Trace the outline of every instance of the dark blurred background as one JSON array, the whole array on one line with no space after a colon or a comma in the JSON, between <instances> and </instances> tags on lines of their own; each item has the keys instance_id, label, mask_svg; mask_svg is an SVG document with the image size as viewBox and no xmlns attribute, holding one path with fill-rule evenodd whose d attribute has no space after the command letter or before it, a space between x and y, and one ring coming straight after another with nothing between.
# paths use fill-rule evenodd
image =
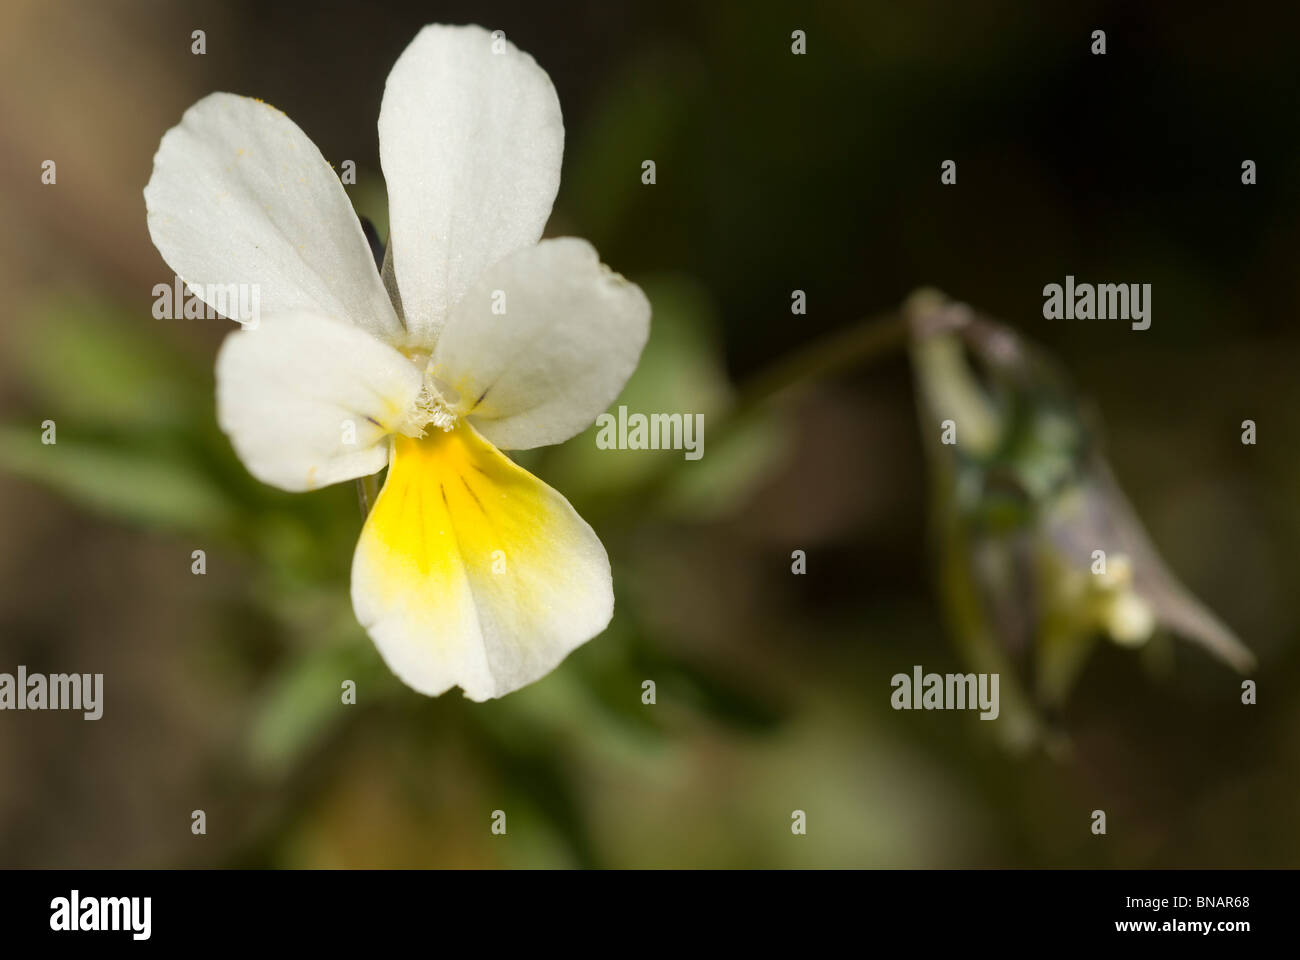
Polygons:
<instances>
[{"instance_id":1,"label":"dark blurred background","mask_svg":"<svg viewBox=\"0 0 1300 960\"><path fill-rule=\"evenodd\" d=\"M0 670L104 672L105 716L92 724L71 713L0 713L0 866L1295 866L1300 860L1300 662L1296 650L1300 572L1300 338L1297 11L1262 5L1027 4L187 3L6 0L0 25ZM644 286L655 308L651 345L623 401L638 410L706 412L705 459L596 451L591 435L519 459L571 499L603 536L614 568L617 609L612 627L536 685L491 704L420 697L393 679L351 614L346 579L361 518L351 484L294 498L249 479L214 424L211 363L228 323L152 318L153 285L173 278L148 239L142 193L160 137L197 98L219 89L261 98L284 110L334 163L357 161L356 208L387 232L375 126L385 77L402 48L430 21L500 28L551 74L567 128L564 176L548 233L588 237L611 266ZM1167 671L1109 644L1092 656L1058 721L1065 748L1008 754L973 714L891 711L889 677L918 663L943 673L963 666L943 628L927 534L926 472L906 355L898 351L778 397L713 448L709 417L792 353L898 304L919 285L937 285L1051 350L1104 418L1110 462L1169 565L1258 655L1259 704L1243 707L1236 673L1185 646ZM1043 285L1079 281L1153 283L1153 327L1135 335L1124 321L1043 320ZM339 678L357 680L358 705L339 705ZM808 316L790 316L791 290L807 291ZM57 447L38 444L44 419L58 422ZM940 186L940 162L957 161L958 185ZM1107 837L1088 831L1095 808L1108 811ZM1239 443L1244 418L1258 422L1258 445ZM1108 54L1090 56L1092 30L1106 30ZM807 811L808 836L791 835L792 810ZM508 813L508 835L490 834L492 810ZM207 575L191 575L191 550L207 551ZM641 705L642 680L657 681L658 704ZM790 575L794 549L807 551L808 574ZM791 55L792 30L807 32L807 55ZM206 810L208 834L190 833L193 809ZM191 54L191 30L206 30L207 54ZM1257 162L1258 185L1241 185L1244 159ZM642 160L656 160L657 184L640 183ZM40 184L45 159L57 161L57 185Z\"/></svg>"}]
</instances>

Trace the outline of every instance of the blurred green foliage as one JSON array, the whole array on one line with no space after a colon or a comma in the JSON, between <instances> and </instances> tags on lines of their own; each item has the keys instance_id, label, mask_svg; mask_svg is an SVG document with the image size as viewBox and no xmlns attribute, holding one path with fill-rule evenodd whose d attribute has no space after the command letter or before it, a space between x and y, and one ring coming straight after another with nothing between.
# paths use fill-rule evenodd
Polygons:
<instances>
[{"instance_id":1,"label":"blurred green foliage","mask_svg":"<svg viewBox=\"0 0 1300 960\"><path fill-rule=\"evenodd\" d=\"M262 97L287 111L332 160L358 158L353 204L387 234L373 123L387 68L429 13L415 2L376 6L360 33L350 4L313 12L249 2L221 11L223 42L197 62L183 42L194 13L125 3L102 15L82 6L28 46L50 82L10 82L14 143L78 143L60 162L60 187L14 209L11 228L47 297L11 306L0 463L15 515L3 629L7 656L113 664L112 704L95 729L7 725L0 752L25 789L0 793L0 863L21 865L532 866L1129 866L1295 865L1300 849L1294 805L1300 774L1300 666L1296 653L1300 465L1293 267L1300 220L1291 25L1110 3L1022 11L1013 6L747 5L742 11L675 2L630 16L587 3L561 12L487 7L471 17L500 24L554 76L566 117L566 166L549 233L589 237L607 262L646 288L656 312L642 364L616 407L707 413L703 461L668 452L596 451L592 432L519 458L593 522L613 562L617 606L612 626L541 682L489 704L417 696L393 678L352 616L347 577L361 518L351 484L294 497L252 481L215 425L212 331L150 320L144 290L169 276L148 241L140 192L157 138L197 97L219 88ZM976 717L891 712L889 677L918 663L939 673L970 668L944 631L926 536L925 457L902 354L862 372L842 362L838 382L747 405L821 342L835 354L854 319L895 305L920 283L936 283L1045 344L1104 413L1112 462L1169 563L1238 629L1262 662L1259 706L1241 707L1236 675L1205 658L1179 656L1174 675L1146 673L1129 650L1100 646L1049 718L1072 738L1069 754L1007 756ZM1066 274L1155 283L1157 308L1150 337L1111 327L1040 323L1040 288ZM1040 446L1016 451L1032 485L1056 472ZM1244 194L1234 175L1244 150L1259 153L1261 184ZM1114 53L1099 64L1080 39L1106 21ZM141 121L112 114L112 136L94 136L103 104L132 104ZM211 835L191 843L188 810L209 809ZM1244 452L1235 425L1256 416L1262 443ZM958 159L958 187L939 187L938 162ZM1106 807L1111 835L1091 837L1088 812ZM788 54L793 27L808 31L808 56ZM488 833L492 810L508 811L509 837ZM207 578L188 574L194 548L208 551ZM791 576L791 550L808 551L809 575ZM357 706L339 704L340 679L357 682ZM58 445L41 446L39 423L57 421ZM794 288L807 291L808 315L789 314ZM808 812L808 836L790 835L794 809ZM645 158L659 164L653 189L638 179ZM117 71L91 70L114 42ZM657 682L656 706L640 703L644 680Z\"/></svg>"},{"instance_id":2,"label":"blurred green foliage","mask_svg":"<svg viewBox=\"0 0 1300 960\"><path fill-rule=\"evenodd\" d=\"M246 574L245 615L263 623L277 655L227 661L235 686L246 682L258 690L237 754L245 777L268 782L291 783L341 736L350 714L340 707L340 680L354 680L369 711L390 703L422 724L446 706L429 706L389 674L351 612L347 569L362 517L351 484L300 497L287 495L249 479L216 426L211 375L182 345L143 327L131 313L87 299L54 299L32 310L20 341L21 359L37 407L57 423L57 443L46 446L29 424L0 426L0 467L57 491L78 505L112 519L190 538L210 551L239 551ZM618 619L606 634L571 658L555 678L463 717L466 733L483 749L498 777L514 782L522 803L539 805L535 815L591 864L597 862L583 835L572 786L550 762L571 750L625 756L643 753L662 740L671 710L646 710L640 700L642 678L655 677L685 713L743 731L765 731L779 720L779 711L718 672L665 652L647 639L633 602L620 590ZM535 455L530 465L585 513L589 505L603 518L602 533L612 545L651 518L705 517L743 504L746 490L779 452L778 429L759 421L720 443L720 453L695 463L681 461L681 452L598 451L592 430L564 446ZM677 409L714 416L730 401L706 296L688 281L665 278L645 285L656 306L654 332L636 374L619 402L640 410ZM662 475L669 478L645 504L653 513L607 509Z\"/></svg>"}]
</instances>

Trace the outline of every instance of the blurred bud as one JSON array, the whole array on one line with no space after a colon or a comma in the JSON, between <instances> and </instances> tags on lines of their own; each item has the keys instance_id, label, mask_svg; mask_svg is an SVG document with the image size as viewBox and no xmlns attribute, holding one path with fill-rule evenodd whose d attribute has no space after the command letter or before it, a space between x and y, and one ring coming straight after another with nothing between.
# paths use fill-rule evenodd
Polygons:
<instances>
[{"instance_id":1,"label":"blurred bud","mask_svg":"<svg viewBox=\"0 0 1300 960\"><path fill-rule=\"evenodd\" d=\"M1143 646L1161 629L1198 644L1239 671L1251 670L1255 659L1232 632L1186 590L1165 566L1112 475L1076 396L1052 359L1005 327L928 289L912 295L903 308L909 324L921 429L931 467L933 516L945 607L951 629L965 656L981 669L1011 670L1043 707L1062 704L1098 638L1128 647ZM1007 737L1020 745L1037 737L1036 713L1026 702ZM940 443L939 423L955 422L957 443Z\"/></svg>"}]
</instances>

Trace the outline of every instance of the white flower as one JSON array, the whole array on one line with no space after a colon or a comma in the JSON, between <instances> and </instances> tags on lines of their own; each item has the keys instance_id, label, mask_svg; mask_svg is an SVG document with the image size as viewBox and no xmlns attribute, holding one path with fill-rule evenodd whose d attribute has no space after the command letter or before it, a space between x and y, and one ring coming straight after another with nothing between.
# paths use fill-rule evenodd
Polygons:
<instances>
[{"instance_id":1,"label":"white flower","mask_svg":"<svg viewBox=\"0 0 1300 960\"><path fill-rule=\"evenodd\" d=\"M560 106L549 76L526 54L475 27L428 26L404 50L387 80L379 120L380 151L390 202L391 300L339 178L305 134L281 112L257 100L217 93L197 102L162 140L145 193L151 239L168 264L192 289L254 283L260 291L260 323L229 335L216 362L219 421L248 470L264 482L297 492L390 469L361 533L352 566L353 609L391 669L415 690L434 696L457 684L474 701L502 696L547 674L572 650L606 628L614 607L609 562L600 540L563 497L498 452L558 443L582 431L616 398L635 366L648 334L650 306L640 289L603 267L591 245L572 237L539 241L558 187L564 139Z\"/></svg>"}]
</instances>

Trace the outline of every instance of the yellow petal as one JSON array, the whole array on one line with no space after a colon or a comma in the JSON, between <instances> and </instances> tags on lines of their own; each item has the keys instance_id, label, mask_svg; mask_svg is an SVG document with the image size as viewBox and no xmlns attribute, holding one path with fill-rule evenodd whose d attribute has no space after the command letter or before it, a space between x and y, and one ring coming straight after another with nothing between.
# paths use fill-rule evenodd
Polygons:
<instances>
[{"instance_id":1,"label":"yellow petal","mask_svg":"<svg viewBox=\"0 0 1300 960\"><path fill-rule=\"evenodd\" d=\"M352 566L353 609L390 667L408 686L435 696L458 684L473 701L499 697L544 676L571 651L604 629L612 616L613 600L609 561L596 534L561 495L512 462L463 421L450 433L435 429L422 439L395 436L386 483L364 525Z\"/></svg>"}]
</instances>

